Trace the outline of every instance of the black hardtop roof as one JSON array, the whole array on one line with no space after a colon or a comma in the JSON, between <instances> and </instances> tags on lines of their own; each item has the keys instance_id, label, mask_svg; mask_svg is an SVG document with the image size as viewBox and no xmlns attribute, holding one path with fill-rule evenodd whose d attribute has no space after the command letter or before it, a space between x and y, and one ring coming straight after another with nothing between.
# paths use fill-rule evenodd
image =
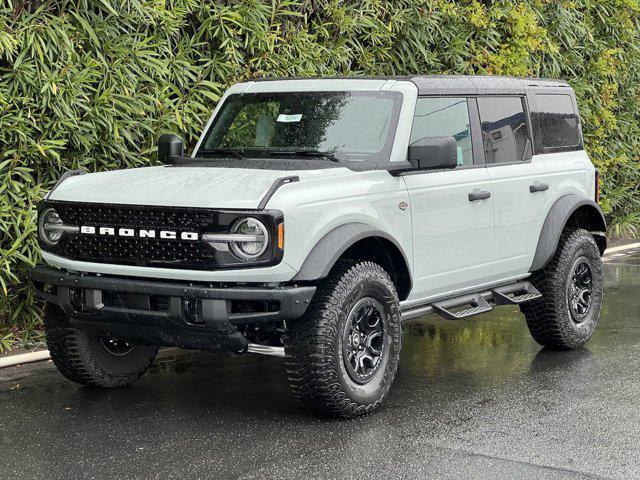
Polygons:
<instances>
[{"instance_id":1,"label":"black hardtop roof","mask_svg":"<svg viewBox=\"0 0 640 480\"><path fill-rule=\"evenodd\" d=\"M420 95L458 95L507 94L524 94L527 88L543 88L547 89L570 88L569 84L564 80L500 76L460 75L409 75L405 76L380 76L372 77L360 76L314 77L301 78L297 77L269 78L268 77L252 79L248 81L314 80L332 80L336 79L345 80L390 80L409 81L415 84Z\"/></svg>"},{"instance_id":2,"label":"black hardtop roof","mask_svg":"<svg viewBox=\"0 0 640 480\"><path fill-rule=\"evenodd\" d=\"M418 88L419 94L508 94L524 94L527 88L570 88L567 82L563 80L509 77L499 76L417 76L409 78Z\"/></svg>"}]
</instances>

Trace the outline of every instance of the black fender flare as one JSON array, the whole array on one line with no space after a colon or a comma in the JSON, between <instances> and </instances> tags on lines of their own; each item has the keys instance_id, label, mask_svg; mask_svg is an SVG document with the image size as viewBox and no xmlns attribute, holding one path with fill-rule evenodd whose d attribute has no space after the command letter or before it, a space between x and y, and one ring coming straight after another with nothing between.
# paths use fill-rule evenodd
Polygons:
<instances>
[{"instance_id":1,"label":"black fender flare","mask_svg":"<svg viewBox=\"0 0 640 480\"><path fill-rule=\"evenodd\" d=\"M590 225L587 229L601 238L598 244L602 255L606 246L606 237L604 237L606 230L606 221L603 213L600 207L595 201L572 194L568 194L559 198L552 206L544 222L538 241L536 250L532 264L529 270L531 272L544 268L552 258L557 248L561 235L571 216L579 209L585 209L589 215L590 221Z\"/></svg>"},{"instance_id":2,"label":"black fender flare","mask_svg":"<svg viewBox=\"0 0 640 480\"><path fill-rule=\"evenodd\" d=\"M323 236L311 250L292 281L308 281L322 279L328 275L338 259L343 255L345 251L359 241L367 238L374 237L382 238L392 243L402 255L402 259L411 277L410 264L407 259L406 253L397 240L389 234L364 223L355 222L341 225L333 229Z\"/></svg>"}]
</instances>

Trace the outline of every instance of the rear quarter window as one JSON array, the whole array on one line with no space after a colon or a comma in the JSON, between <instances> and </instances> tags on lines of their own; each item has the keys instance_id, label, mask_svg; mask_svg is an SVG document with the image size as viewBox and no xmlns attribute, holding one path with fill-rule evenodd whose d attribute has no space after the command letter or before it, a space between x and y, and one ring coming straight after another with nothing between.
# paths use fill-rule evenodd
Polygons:
<instances>
[{"instance_id":1,"label":"rear quarter window","mask_svg":"<svg viewBox=\"0 0 640 480\"><path fill-rule=\"evenodd\" d=\"M578 150L582 148L582 140L578 115L574 107L574 103L570 95L560 94L535 94L535 109L532 113L532 117L534 129L534 139L536 151L542 153L549 152Z\"/></svg>"}]
</instances>

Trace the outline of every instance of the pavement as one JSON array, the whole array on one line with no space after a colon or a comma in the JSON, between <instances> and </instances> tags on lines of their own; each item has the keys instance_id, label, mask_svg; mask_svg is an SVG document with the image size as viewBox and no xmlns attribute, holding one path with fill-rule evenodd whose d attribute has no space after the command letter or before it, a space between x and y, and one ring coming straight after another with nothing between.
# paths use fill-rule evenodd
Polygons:
<instances>
[{"instance_id":1,"label":"pavement","mask_svg":"<svg viewBox=\"0 0 640 480\"><path fill-rule=\"evenodd\" d=\"M287 479L312 478L545 479L640 478L640 248L607 258L605 299L600 324L586 348L568 353L543 350L531 339L519 310L506 306L472 320L451 323L430 316L405 326L402 358L394 386L382 407L370 416L349 421L319 419L295 400L288 388L282 359L257 355L233 356L165 349L149 372L131 387L115 390L82 388L60 377L51 361L0 370L0 479L144 478Z\"/></svg>"}]
</instances>

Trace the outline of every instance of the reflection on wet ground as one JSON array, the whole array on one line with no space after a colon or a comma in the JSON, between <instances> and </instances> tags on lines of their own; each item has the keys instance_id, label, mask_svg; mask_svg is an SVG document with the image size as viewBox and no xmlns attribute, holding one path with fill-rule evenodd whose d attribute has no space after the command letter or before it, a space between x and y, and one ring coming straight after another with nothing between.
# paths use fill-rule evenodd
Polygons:
<instances>
[{"instance_id":1,"label":"reflection on wet ground","mask_svg":"<svg viewBox=\"0 0 640 480\"><path fill-rule=\"evenodd\" d=\"M402 361L395 384L384 406L372 416L348 422L321 420L295 401L288 389L281 359L257 356L232 357L195 352L165 351L151 372L130 388L108 391L79 388L58 376L50 362L0 371L0 478L76 478L80 477L149 478L553 478L640 478L640 379L640 250L606 262L607 288L601 323L587 348L570 353L542 350L531 338L517 308L501 307L488 315L457 323L432 318L405 326Z\"/></svg>"}]
</instances>

